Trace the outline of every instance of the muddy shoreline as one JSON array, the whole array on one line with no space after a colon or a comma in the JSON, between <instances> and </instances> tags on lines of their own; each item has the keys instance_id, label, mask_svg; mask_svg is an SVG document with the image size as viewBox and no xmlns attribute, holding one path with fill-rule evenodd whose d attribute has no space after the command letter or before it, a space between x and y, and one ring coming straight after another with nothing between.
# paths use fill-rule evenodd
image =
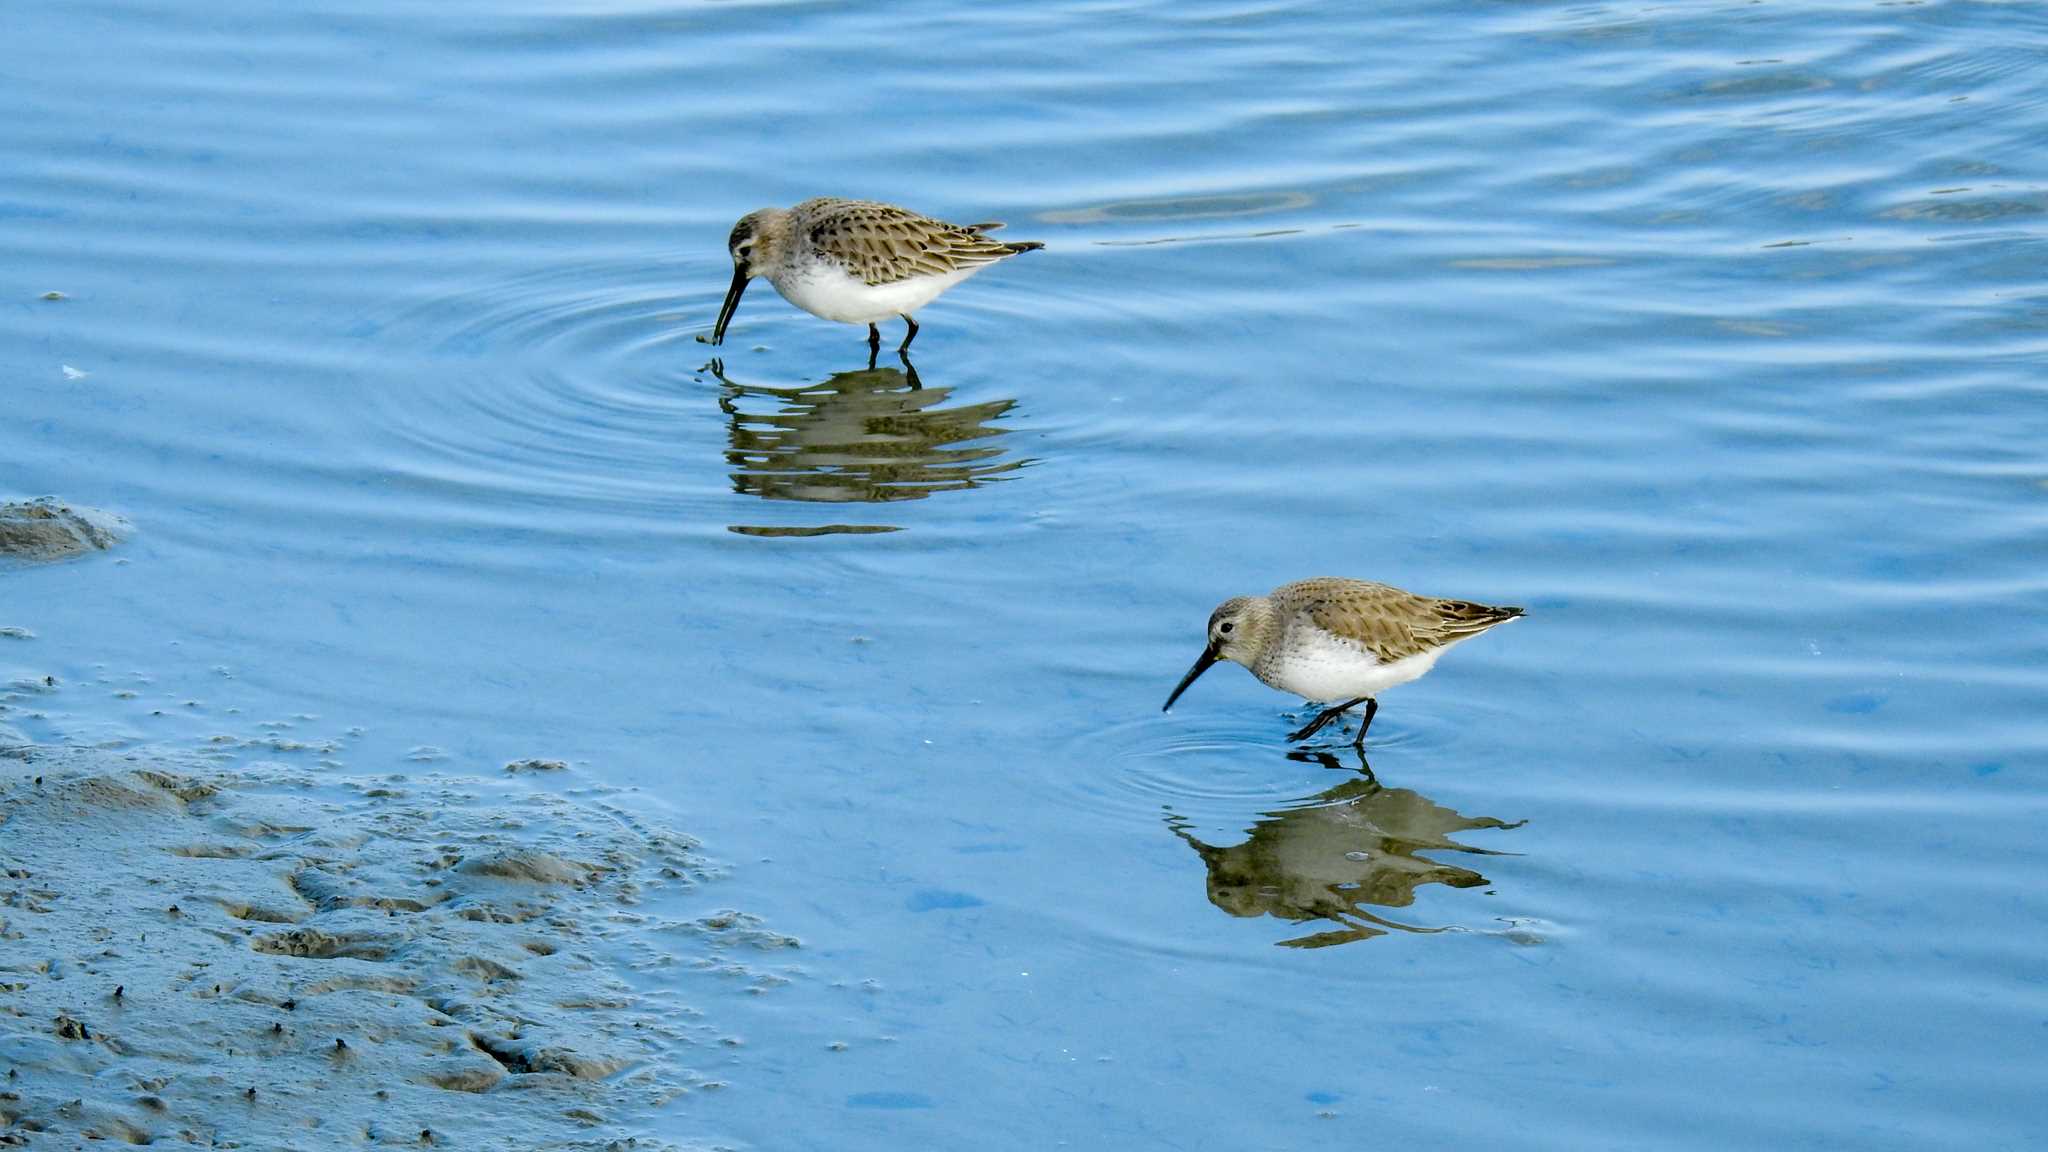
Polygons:
<instances>
[{"instance_id":1,"label":"muddy shoreline","mask_svg":"<svg viewBox=\"0 0 2048 1152\"><path fill-rule=\"evenodd\" d=\"M722 871L694 842L560 764L525 760L494 776L354 777L277 762L225 764L173 747L104 749L25 743L1 730L0 795L0 1145L65 1146L91 1141L276 1149L349 1145L531 1149L676 1148L645 1135L659 1111L663 1130L689 1129L681 1100L723 1087L738 1042L682 997L699 973L763 992L800 977L798 942L731 908L688 915Z\"/></svg>"}]
</instances>

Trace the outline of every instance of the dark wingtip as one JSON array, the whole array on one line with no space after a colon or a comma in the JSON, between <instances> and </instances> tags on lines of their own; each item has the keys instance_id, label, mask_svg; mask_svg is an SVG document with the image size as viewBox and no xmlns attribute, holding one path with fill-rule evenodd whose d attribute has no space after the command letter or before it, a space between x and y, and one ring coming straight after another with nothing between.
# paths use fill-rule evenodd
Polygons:
<instances>
[{"instance_id":1,"label":"dark wingtip","mask_svg":"<svg viewBox=\"0 0 2048 1152\"><path fill-rule=\"evenodd\" d=\"M1485 609L1485 613L1479 622L1482 629L1492 627L1527 615L1524 609L1518 606L1490 606Z\"/></svg>"},{"instance_id":2,"label":"dark wingtip","mask_svg":"<svg viewBox=\"0 0 2048 1152\"><path fill-rule=\"evenodd\" d=\"M1004 245L1009 253L1014 255L1045 248L1045 244L1041 242L1009 242Z\"/></svg>"}]
</instances>

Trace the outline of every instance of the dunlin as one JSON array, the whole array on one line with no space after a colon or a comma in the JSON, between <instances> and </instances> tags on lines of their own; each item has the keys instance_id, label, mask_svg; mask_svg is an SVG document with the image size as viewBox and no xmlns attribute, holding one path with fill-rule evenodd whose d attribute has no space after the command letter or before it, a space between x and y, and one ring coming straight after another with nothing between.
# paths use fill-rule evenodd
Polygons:
<instances>
[{"instance_id":1,"label":"dunlin","mask_svg":"<svg viewBox=\"0 0 2048 1152\"><path fill-rule=\"evenodd\" d=\"M1377 709L1376 694L1426 674L1447 648L1524 614L1522 609L1416 595L1385 584L1342 578L1319 578L1284 585L1265 596L1238 597L1223 602L1209 618L1206 649L1167 699L1166 710L1206 670L1219 661L1238 662L1269 687L1302 696L1311 703L1339 702L1320 711L1309 724L1288 736L1289 741L1303 741L1354 706L1367 704L1356 742L1361 745Z\"/></svg>"},{"instance_id":2,"label":"dunlin","mask_svg":"<svg viewBox=\"0 0 2048 1152\"><path fill-rule=\"evenodd\" d=\"M727 240L734 267L733 277L717 319L711 343L719 345L750 279L765 275L787 301L814 315L839 322L868 325L870 350L880 348L878 321L900 315L908 327L901 348L906 350L918 331L914 312L983 267L1010 256L1044 247L1039 242L1003 242L984 235L1003 226L998 222L956 226L889 204L827 197L807 200L789 209L763 208L739 219Z\"/></svg>"}]
</instances>

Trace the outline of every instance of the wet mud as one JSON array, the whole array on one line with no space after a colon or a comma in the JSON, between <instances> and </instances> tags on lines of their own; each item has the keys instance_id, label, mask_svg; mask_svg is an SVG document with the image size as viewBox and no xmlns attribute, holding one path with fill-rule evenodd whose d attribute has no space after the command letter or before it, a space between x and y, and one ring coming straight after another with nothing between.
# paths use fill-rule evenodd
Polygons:
<instances>
[{"instance_id":1,"label":"wet mud","mask_svg":"<svg viewBox=\"0 0 2048 1152\"><path fill-rule=\"evenodd\" d=\"M689 837L655 822L602 787L535 788L533 760L491 777L350 777L278 763L222 765L205 754L172 748L106 749L22 743L0 730L0 1147L170 1143L266 1149L359 1146L570 1149L679 1147L647 1138L650 1116L666 1108L663 1131L687 1130L687 1096L721 1088L734 1058L730 1037L683 998L697 980L724 979L762 992L801 977L798 943L704 891L722 872ZM574 771L549 762L550 783Z\"/></svg>"},{"instance_id":2,"label":"wet mud","mask_svg":"<svg viewBox=\"0 0 2048 1152\"><path fill-rule=\"evenodd\" d=\"M62 560L113 547L129 530L120 518L98 510L68 505L49 498L20 502L0 502L0 562L48 562Z\"/></svg>"}]
</instances>

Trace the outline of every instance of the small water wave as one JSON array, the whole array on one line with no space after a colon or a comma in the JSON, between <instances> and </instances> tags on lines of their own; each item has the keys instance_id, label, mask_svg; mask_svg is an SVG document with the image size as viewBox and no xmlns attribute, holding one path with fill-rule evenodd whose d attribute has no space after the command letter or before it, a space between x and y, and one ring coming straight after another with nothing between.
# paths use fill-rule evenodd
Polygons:
<instances>
[{"instance_id":1,"label":"small water wave","mask_svg":"<svg viewBox=\"0 0 2048 1152\"><path fill-rule=\"evenodd\" d=\"M718 280L657 256L578 262L526 275L458 283L358 325L366 346L405 384L374 392L384 442L378 465L418 485L483 498L663 520L715 518L706 506L734 492L780 503L895 503L999 483L1035 462L1001 446L1015 399L954 400L955 388L926 381L911 362L833 372L813 381L768 376L774 361L740 350L738 359L711 357L698 339L716 299L678 286ZM727 524L734 534L784 537L890 532L901 523L830 522ZM804 319L767 312L749 322L756 337ZM720 488L712 461L722 461L730 489Z\"/></svg>"},{"instance_id":2,"label":"small water wave","mask_svg":"<svg viewBox=\"0 0 2048 1152\"><path fill-rule=\"evenodd\" d=\"M1313 709L1196 711L1181 705L1180 714L1154 714L1075 734L1061 762L1094 765L1091 771L1046 777L1060 792L1051 802L1124 821L1168 810L1208 826L1239 827L1268 809L1314 802L1337 779L1385 774L1387 779L1426 780L1428 764L1460 755L1455 747L1474 726L1510 723L1504 709L1470 699L1453 710L1383 707L1362 750L1353 745L1357 722L1355 713L1332 724L1310 742L1293 743L1285 735L1313 715Z\"/></svg>"},{"instance_id":3,"label":"small water wave","mask_svg":"<svg viewBox=\"0 0 2048 1152\"><path fill-rule=\"evenodd\" d=\"M696 298L676 294L691 278L657 256L564 264L530 275L474 281L422 292L409 304L363 321L356 330L384 385L369 392L383 440L376 457L381 468L424 485L486 498L639 512L673 510L693 447L709 439L715 412L690 332Z\"/></svg>"}]
</instances>

